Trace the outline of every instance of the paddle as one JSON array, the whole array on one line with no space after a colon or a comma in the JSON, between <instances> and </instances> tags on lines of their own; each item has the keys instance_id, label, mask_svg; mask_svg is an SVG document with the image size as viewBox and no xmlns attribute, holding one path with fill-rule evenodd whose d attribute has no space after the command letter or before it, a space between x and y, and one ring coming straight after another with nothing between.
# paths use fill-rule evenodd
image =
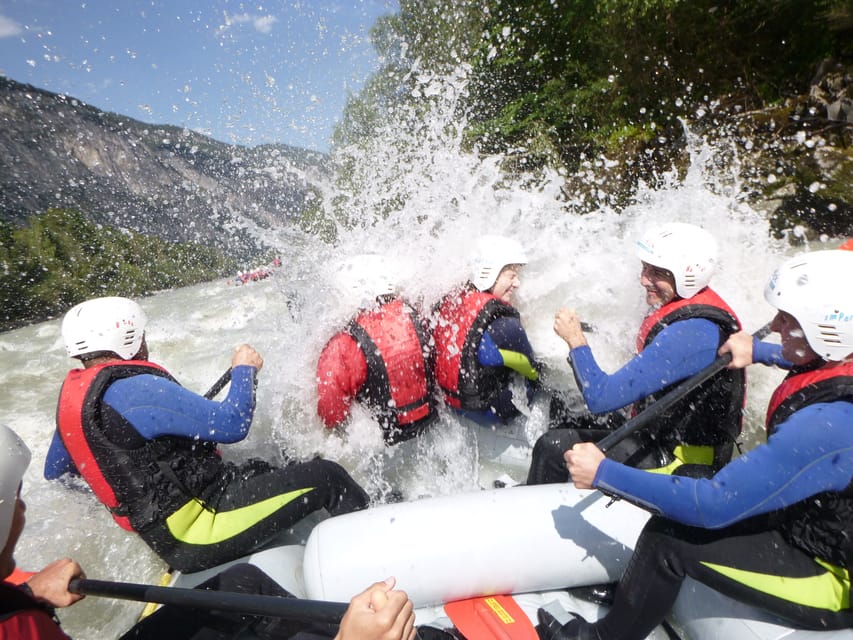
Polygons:
<instances>
[{"instance_id":1,"label":"paddle","mask_svg":"<svg viewBox=\"0 0 853 640\"><path fill-rule=\"evenodd\" d=\"M538 633L528 617L510 595L494 595L467 599L446 603L444 607L445 612L456 627L467 640L538 640Z\"/></svg>"},{"instance_id":2,"label":"paddle","mask_svg":"<svg viewBox=\"0 0 853 640\"><path fill-rule=\"evenodd\" d=\"M112 582L86 579L72 579L69 584L69 591L77 594L156 603L176 606L236 612L251 615L278 617L308 622L339 624L349 604L313 600L211 590L156 586L141 584Z\"/></svg>"},{"instance_id":3,"label":"paddle","mask_svg":"<svg viewBox=\"0 0 853 640\"><path fill-rule=\"evenodd\" d=\"M203 396L207 399L212 399L230 382L232 373L229 367Z\"/></svg>"},{"instance_id":4,"label":"paddle","mask_svg":"<svg viewBox=\"0 0 853 640\"><path fill-rule=\"evenodd\" d=\"M600 440L596 445L602 452L606 452L627 437L657 418L690 392L726 367L731 362L732 356L730 352L718 357L718 358L705 368L683 381L664 396L656 401L646 409ZM770 323L767 323L752 334L754 338L762 339L770 333Z\"/></svg>"}]
</instances>

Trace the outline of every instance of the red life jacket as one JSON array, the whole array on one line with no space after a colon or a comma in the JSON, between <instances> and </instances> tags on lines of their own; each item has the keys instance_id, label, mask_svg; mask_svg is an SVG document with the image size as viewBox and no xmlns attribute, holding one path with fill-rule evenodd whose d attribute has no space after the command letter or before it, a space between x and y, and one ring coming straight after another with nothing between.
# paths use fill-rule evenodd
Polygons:
<instances>
[{"instance_id":1,"label":"red life jacket","mask_svg":"<svg viewBox=\"0 0 853 640\"><path fill-rule=\"evenodd\" d=\"M50 611L46 609L27 594L3 580L0 584L0 640L70 640L53 618Z\"/></svg>"},{"instance_id":2,"label":"red life jacket","mask_svg":"<svg viewBox=\"0 0 853 640\"><path fill-rule=\"evenodd\" d=\"M36 572L24 570L16 566L10 575L5 578L5 582L15 585L19 585L29 581Z\"/></svg>"},{"instance_id":3,"label":"red life jacket","mask_svg":"<svg viewBox=\"0 0 853 640\"><path fill-rule=\"evenodd\" d=\"M102 504L108 508L119 526L130 531L134 530L127 517L117 513L119 504L112 486L105 478L97 458L93 451L84 427L84 403L95 379L101 371L117 363L107 363L84 369L76 369L69 371L61 389L57 414L57 428L64 445L78 470ZM135 361L133 365L165 373L165 369L149 362Z\"/></svg>"},{"instance_id":4,"label":"red life jacket","mask_svg":"<svg viewBox=\"0 0 853 640\"><path fill-rule=\"evenodd\" d=\"M853 399L853 362L843 362L837 363L820 361L820 367L804 370L792 370L775 390L769 402L766 419L766 427L768 435L772 434L778 425L786 420L796 411L810 404L835 401L841 399Z\"/></svg>"},{"instance_id":5,"label":"red life jacket","mask_svg":"<svg viewBox=\"0 0 853 640\"><path fill-rule=\"evenodd\" d=\"M708 319L728 328L733 333L741 329L740 322L734 312L724 300L709 287L706 287L689 299L679 298L661 306L646 316L639 330L636 342L636 349L639 354L661 330L677 321L697 317Z\"/></svg>"},{"instance_id":6,"label":"red life jacket","mask_svg":"<svg viewBox=\"0 0 853 640\"><path fill-rule=\"evenodd\" d=\"M142 374L154 374L175 381L162 367L145 361L120 361L70 371L61 389L57 411L57 432L77 469L120 526L127 530L142 532L151 525L160 522L188 500L196 497L221 474L223 464L215 450L215 444L186 438L166 436L147 441L126 421L102 402L103 394L114 380Z\"/></svg>"},{"instance_id":7,"label":"red life jacket","mask_svg":"<svg viewBox=\"0 0 853 640\"><path fill-rule=\"evenodd\" d=\"M430 346L422 327L422 321L414 310L401 299L393 299L376 309L363 311L347 326L347 332L357 343L367 362L367 379L358 393L358 399L370 406L383 428L386 441L391 444L413 437L437 417L432 379Z\"/></svg>"},{"instance_id":8,"label":"red life jacket","mask_svg":"<svg viewBox=\"0 0 853 640\"><path fill-rule=\"evenodd\" d=\"M680 444L714 447L714 469L719 469L730 460L734 441L741 431L746 389L746 375L743 369L735 370L725 369L689 393L659 418L656 438L666 451L671 451ZM644 319L637 336L637 349L639 353L666 327L682 320L701 318L714 322L719 328L719 347L733 333L741 329L740 320L724 300L708 286L689 299L680 298L658 308ZM635 412L640 412L679 383L675 383L634 405Z\"/></svg>"},{"instance_id":9,"label":"red life jacket","mask_svg":"<svg viewBox=\"0 0 853 640\"><path fill-rule=\"evenodd\" d=\"M478 411L488 409L497 395L508 382L510 371L504 367L483 367L479 362L477 351L484 332L491 322L500 317L519 317L518 310L491 294L480 292L471 288L460 288L451 292L438 302L435 308L433 335L436 353L436 381L444 393L446 402L454 408Z\"/></svg>"},{"instance_id":10,"label":"red life jacket","mask_svg":"<svg viewBox=\"0 0 853 640\"><path fill-rule=\"evenodd\" d=\"M849 570L853 569L853 540L848 532L853 531L853 481L846 489L840 492L822 492L776 513L775 518L781 531L790 542L811 555ZM774 392L769 403L766 423L768 437L795 412L813 404L841 401L853 402L853 362L831 363L819 360L812 368L792 370Z\"/></svg>"}]
</instances>

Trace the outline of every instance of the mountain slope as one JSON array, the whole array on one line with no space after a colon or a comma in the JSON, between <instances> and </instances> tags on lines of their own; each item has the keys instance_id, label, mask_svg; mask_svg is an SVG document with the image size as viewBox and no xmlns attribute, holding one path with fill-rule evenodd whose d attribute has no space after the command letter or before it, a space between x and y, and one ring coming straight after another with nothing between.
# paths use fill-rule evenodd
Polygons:
<instances>
[{"instance_id":1,"label":"mountain slope","mask_svg":"<svg viewBox=\"0 0 853 640\"><path fill-rule=\"evenodd\" d=\"M295 223L316 192L310 184L326 179L325 155L282 145L248 148L222 143L184 128L148 124L97 109L68 96L52 93L0 77L0 219L22 225L29 216L57 207L79 210L92 221L178 242L195 242L219 248L235 256L247 256L264 247L263 230Z\"/></svg>"}]
</instances>

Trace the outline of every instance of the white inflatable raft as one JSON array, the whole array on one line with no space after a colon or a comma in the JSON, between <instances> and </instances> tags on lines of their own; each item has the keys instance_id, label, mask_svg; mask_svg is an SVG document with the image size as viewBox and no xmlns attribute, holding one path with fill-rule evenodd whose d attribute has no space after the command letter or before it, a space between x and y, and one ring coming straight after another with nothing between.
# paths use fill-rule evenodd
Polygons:
<instances>
[{"instance_id":1,"label":"white inflatable raft","mask_svg":"<svg viewBox=\"0 0 853 640\"><path fill-rule=\"evenodd\" d=\"M311 599L344 601L380 577L392 575L418 607L487 594L518 593L616 581L621 575L648 514L622 501L612 503L599 492L581 491L564 484L517 487L479 491L382 506L326 520L317 525L308 538L303 561L303 574L307 596Z\"/></svg>"},{"instance_id":2,"label":"white inflatable raft","mask_svg":"<svg viewBox=\"0 0 853 640\"><path fill-rule=\"evenodd\" d=\"M314 526L304 544L285 544L241 559L257 565L296 597L345 602L369 585L392 574L416 605L417 623L449 628L452 624L441 607L444 602L485 595L512 594L535 626L538 608L544 607L563 622L569 620L571 610L592 621L605 613L605 608L575 598L564 588L613 582L620 577L649 514L623 501L613 502L598 492L577 490L571 485L556 484L493 489L387 505L323 520ZM768 614L725 597L691 580L686 580L666 627L658 627L649 638L707 640L721 638L767 640L853 640L853 630L814 632L792 629ZM228 565L203 572L176 577L176 586L194 586Z\"/></svg>"}]
</instances>

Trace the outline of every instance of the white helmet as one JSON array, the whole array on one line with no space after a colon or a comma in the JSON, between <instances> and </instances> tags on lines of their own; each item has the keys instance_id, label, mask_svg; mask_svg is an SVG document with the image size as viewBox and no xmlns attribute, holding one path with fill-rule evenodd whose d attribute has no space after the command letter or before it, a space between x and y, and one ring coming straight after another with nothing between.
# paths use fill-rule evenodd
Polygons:
<instances>
[{"instance_id":1,"label":"white helmet","mask_svg":"<svg viewBox=\"0 0 853 640\"><path fill-rule=\"evenodd\" d=\"M338 265L335 275L335 286L343 298L351 304L361 307L370 306L379 296L393 294L398 290L395 275L398 271L387 257L376 254L359 254L346 259Z\"/></svg>"},{"instance_id":2,"label":"white helmet","mask_svg":"<svg viewBox=\"0 0 853 640\"><path fill-rule=\"evenodd\" d=\"M0 424L0 548L5 547L11 528L18 490L25 471L30 462L31 456L29 449L17 434L8 426Z\"/></svg>"},{"instance_id":3,"label":"white helmet","mask_svg":"<svg viewBox=\"0 0 853 640\"><path fill-rule=\"evenodd\" d=\"M823 359L838 361L853 353L853 289L849 284L853 271L853 251L825 250L808 253L789 259L774 271L765 288L765 298L774 307L793 316L801 326L809 346Z\"/></svg>"},{"instance_id":4,"label":"white helmet","mask_svg":"<svg viewBox=\"0 0 853 640\"><path fill-rule=\"evenodd\" d=\"M676 294L682 298L689 299L708 285L715 270L717 261L717 243L711 234L700 227L690 224L676 222L665 224L646 233L638 243L637 254L641 261L656 267L670 271L674 277Z\"/></svg>"},{"instance_id":5,"label":"white helmet","mask_svg":"<svg viewBox=\"0 0 853 640\"><path fill-rule=\"evenodd\" d=\"M493 287L501 271L505 266L516 264L522 265L527 264L528 259L521 244L511 238L495 235L487 235L479 238L473 255L470 262L471 273L470 282L480 291L487 291Z\"/></svg>"},{"instance_id":6,"label":"white helmet","mask_svg":"<svg viewBox=\"0 0 853 640\"><path fill-rule=\"evenodd\" d=\"M77 305L67 312L63 320L61 331L69 357L77 357L105 352L113 352L126 361L131 359L138 353L143 341L147 320L146 314L138 304L130 299L119 297L104 297L86 301Z\"/></svg>"}]
</instances>

